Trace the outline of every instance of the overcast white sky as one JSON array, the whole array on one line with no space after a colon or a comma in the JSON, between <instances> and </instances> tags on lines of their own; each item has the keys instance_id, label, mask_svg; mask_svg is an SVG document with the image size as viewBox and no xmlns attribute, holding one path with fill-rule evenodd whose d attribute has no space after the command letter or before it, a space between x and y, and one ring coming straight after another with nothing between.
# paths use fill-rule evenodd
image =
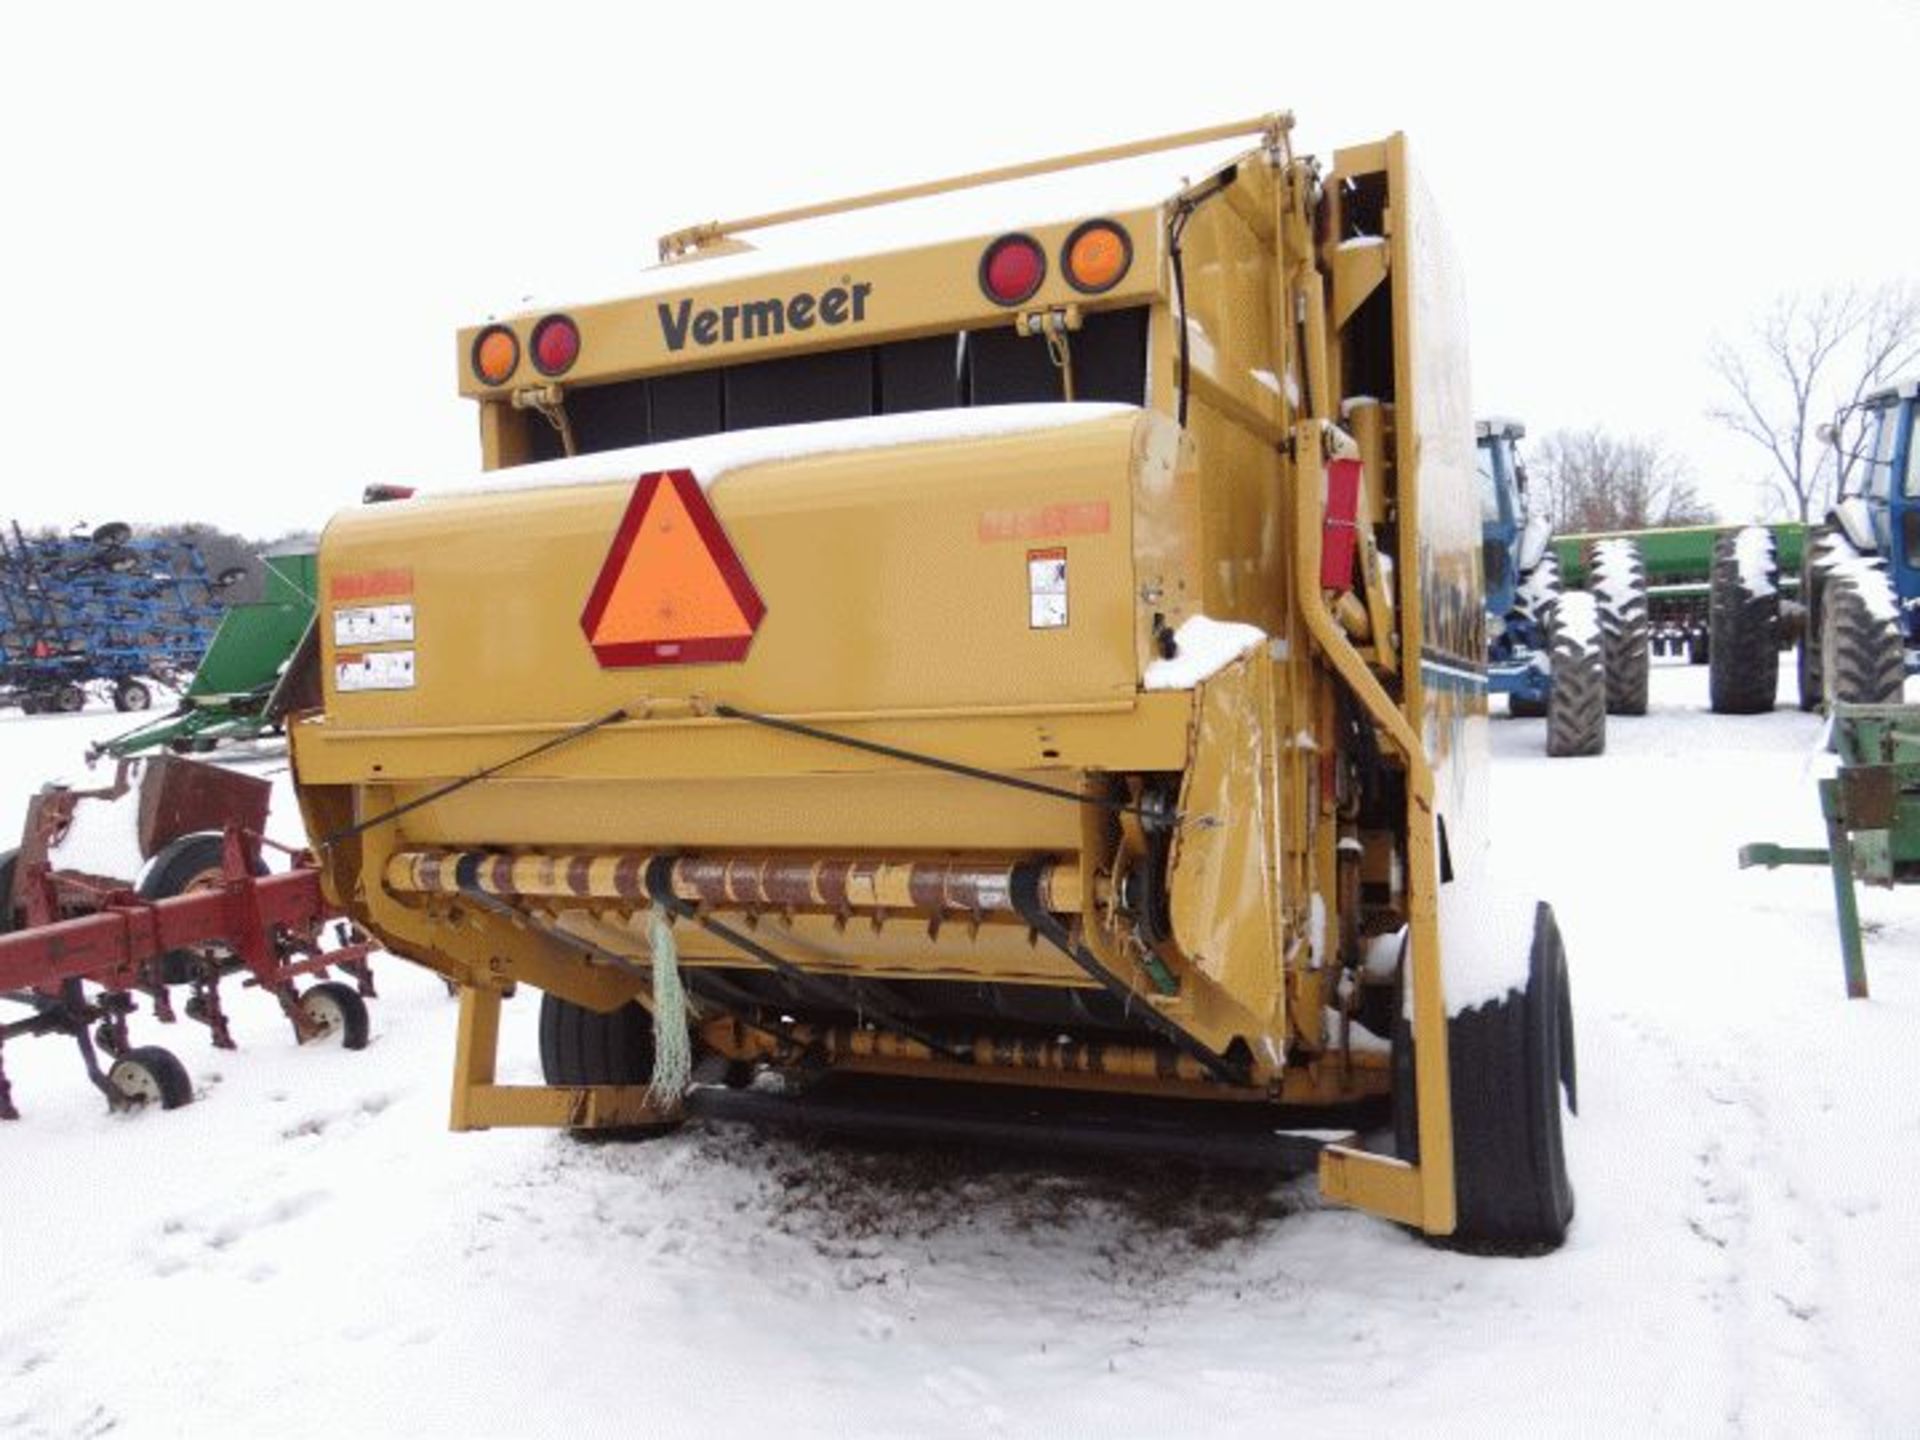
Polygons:
<instances>
[{"instance_id":1,"label":"overcast white sky","mask_svg":"<svg viewBox=\"0 0 1920 1440\"><path fill-rule=\"evenodd\" d=\"M318 525L371 480L454 473L478 464L472 408L455 395L453 331L517 295L600 295L651 261L656 234L686 223L1284 108L1298 112L1300 148L1318 153L1400 129L1410 134L1468 272L1476 408L1524 417L1533 432L1591 424L1659 437L1686 457L1725 514L1748 514L1762 461L1703 418L1718 396L1704 357L1714 333L1739 334L1780 292L1920 277L1920 192L1898 137L1912 133L1910 65L1920 46L1916 7L1873 0L1805 5L1283 4L852 6L468 4L437 9L389 4L309 6L8 4L0 21L0 269L11 289L0 359L0 513L36 523L203 518L260 537Z\"/></svg>"}]
</instances>

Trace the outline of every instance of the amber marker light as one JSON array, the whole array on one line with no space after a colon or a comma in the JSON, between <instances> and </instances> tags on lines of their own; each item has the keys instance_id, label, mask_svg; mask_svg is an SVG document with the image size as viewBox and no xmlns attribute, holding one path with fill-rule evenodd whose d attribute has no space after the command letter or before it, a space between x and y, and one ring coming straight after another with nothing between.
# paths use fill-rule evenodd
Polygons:
<instances>
[{"instance_id":1,"label":"amber marker light","mask_svg":"<svg viewBox=\"0 0 1920 1440\"><path fill-rule=\"evenodd\" d=\"M1068 238L1064 253L1063 269L1070 284L1081 293L1096 294L1112 289L1125 275L1130 267L1132 256L1131 242L1125 231L1112 221L1094 220L1077 227Z\"/></svg>"},{"instance_id":2,"label":"amber marker light","mask_svg":"<svg viewBox=\"0 0 1920 1440\"><path fill-rule=\"evenodd\" d=\"M533 330L530 345L534 366L543 376L556 377L570 369L578 357L581 347L581 338L575 322L563 313L543 318Z\"/></svg>"},{"instance_id":3,"label":"amber marker light","mask_svg":"<svg viewBox=\"0 0 1920 1440\"><path fill-rule=\"evenodd\" d=\"M472 350L471 361L474 373L484 384L497 385L505 382L517 367L519 360L519 342L511 330L504 326L488 326L475 339Z\"/></svg>"}]
</instances>

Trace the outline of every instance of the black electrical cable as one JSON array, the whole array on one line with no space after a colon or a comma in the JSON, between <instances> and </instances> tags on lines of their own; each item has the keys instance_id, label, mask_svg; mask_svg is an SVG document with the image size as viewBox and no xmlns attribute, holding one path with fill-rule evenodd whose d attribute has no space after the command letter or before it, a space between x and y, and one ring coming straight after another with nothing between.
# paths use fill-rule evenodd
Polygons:
<instances>
[{"instance_id":1,"label":"black electrical cable","mask_svg":"<svg viewBox=\"0 0 1920 1440\"><path fill-rule=\"evenodd\" d=\"M1122 801L1094 796L918 752L864 740L793 721L746 710L724 703L713 706L713 713L723 718L733 719L915 765L1083 805L1091 805L1117 813L1134 815L1149 829L1177 824L1180 816Z\"/></svg>"},{"instance_id":2,"label":"black electrical cable","mask_svg":"<svg viewBox=\"0 0 1920 1440\"><path fill-rule=\"evenodd\" d=\"M323 850L456 792L472 784L630 717L630 712L622 707L572 729L495 764L448 783L401 805L331 833L318 841L318 848Z\"/></svg>"}]
</instances>

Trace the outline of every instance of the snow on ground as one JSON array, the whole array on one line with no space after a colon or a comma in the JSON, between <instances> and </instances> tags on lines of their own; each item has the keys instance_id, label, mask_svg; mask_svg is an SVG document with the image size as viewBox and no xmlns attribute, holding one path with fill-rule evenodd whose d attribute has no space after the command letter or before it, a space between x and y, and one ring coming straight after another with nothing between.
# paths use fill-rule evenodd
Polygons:
<instances>
[{"instance_id":1,"label":"snow on ground","mask_svg":"<svg viewBox=\"0 0 1920 1440\"><path fill-rule=\"evenodd\" d=\"M1494 797L1503 872L1555 901L1574 968L1583 1113L1568 1138L1580 1209L1568 1247L1540 1260L1487 1260L1438 1251L1379 1221L1319 1207L1308 1188L1182 1173L1149 1163L1084 1167L831 1146L716 1127L641 1146L583 1145L546 1132L446 1133L454 1007L430 976L388 960L367 1052L297 1051L271 1004L234 994L239 1053L218 1054L188 1025L165 1034L193 1070L201 1101L182 1112L108 1116L62 1043L21 1041L5 1052L25 1120L0 1127L0 1430L52 1435L689 1435L1256 1435L1321 1425L1412 1434L1894 1435L1920 1431L1920 1277L1911 1195L1920 1165L1920 891L1862 891L1874 1000L1846 1002L1824 871L1738 872L1740 841L1817 842L1815 720L1790 709L1747 719L1705 714L1705 670L1656 665L1652 716L1612 719L1604 758L1545 760L1540 721L1497 721ZM122 717L0 717L0 827L17 828L25 790ZM508 1076L532 1075L531 997L509 1006Z\"/></svg>"}]
</instances>

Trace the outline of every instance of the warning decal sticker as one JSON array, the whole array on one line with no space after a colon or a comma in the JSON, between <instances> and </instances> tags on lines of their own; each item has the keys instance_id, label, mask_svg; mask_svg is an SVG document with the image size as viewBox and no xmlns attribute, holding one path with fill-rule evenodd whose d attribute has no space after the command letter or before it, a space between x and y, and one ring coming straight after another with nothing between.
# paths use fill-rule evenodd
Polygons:
<instances>
[{"instance_id":1,"label":"warning decal sticker","mask_svg":"<svg viewBox=\"0 0 1920 1440\"><path fill-rule=\"evenodd\" d=\"M744 658L766 608L691 471L649 472L638 479L608 556L582 614L581 626L602 667L635 667L667 664L731 662Z\"/></svg>"},{"instance_id":2,"label":"warning decal sticker","mask_svg":"<svg viewBox=\"0 0 1920 1440\"><path fill-rule=\"evenodd\" d=\"M1030 600L1030 628L1062 628L1068 625L1067 552L1064 547L1039 550L1030 550L1027 554Z\"/></svg>"}]
</instances>

